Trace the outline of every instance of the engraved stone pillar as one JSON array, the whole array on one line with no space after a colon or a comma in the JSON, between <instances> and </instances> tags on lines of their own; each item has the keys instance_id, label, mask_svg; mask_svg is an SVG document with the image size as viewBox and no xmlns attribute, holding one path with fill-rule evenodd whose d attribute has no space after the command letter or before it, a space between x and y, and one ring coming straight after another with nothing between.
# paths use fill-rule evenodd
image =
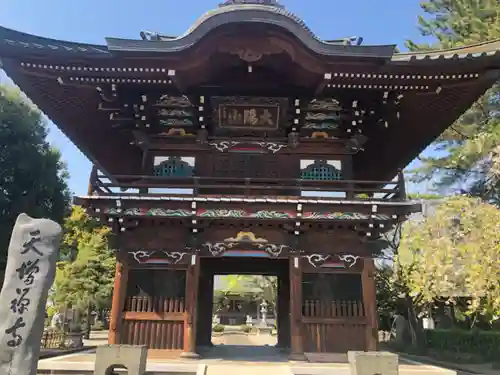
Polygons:
<instances>
[{"instance_id":1,"label":"engraved stone pillar","mask_svg":"<svg viewBox=\"0 0 500 375\"><path fill-rule=\"evenodd\" d=\"M399 375L399 358L397 354L386 352L366 352L350 351L348 354L348 358L350 373L352 375Z\"/></svg>"},{"instance_id":2,"label":"engraved stone pillar","mask_svg":"<svg viewBox=\"0 0 500 375\"><path fill-rule=\"evenodd\" d=\"M22 213L17 219L12 234L8 250L7 264L4 283L0 296L0 374L36 375L37 365L44 326L46 302L49 290L54 280L62 229L57 223L47 219L34 219Z\"/></svg>"}]
</instances>

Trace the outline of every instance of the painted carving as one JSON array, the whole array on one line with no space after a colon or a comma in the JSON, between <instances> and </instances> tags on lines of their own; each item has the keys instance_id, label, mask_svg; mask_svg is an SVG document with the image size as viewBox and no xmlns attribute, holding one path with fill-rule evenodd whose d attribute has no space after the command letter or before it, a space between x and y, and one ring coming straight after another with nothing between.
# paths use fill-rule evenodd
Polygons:
<instances>
[{"instance_id":1,"label":"painted carving","mask_svg":"<svg viewBox=\"0 0 500 375\"><path fill-rule=\"evenodd\" d=\"M357 262L360 257L355 255L347 254L340 255L336 254L311 254L301 256L306 259L310 265L316 268L351 268L355 266Z\"/></svg>"},{"instance_id":2,"label":"painted carving","mask_svg":"<svg viewBox=\"0 0 500 375\"><path fill-rule=\"evenodd\" d=\"M243 145L249 145L260 148L266 151L274 154L278 152L282 149L287 147L287 144L282 143L270 142L266 142L250 141L246 142L234 141L216 141L214 142L209 142L208 144L216 149L221 152L229 151L233 151L237 152L242 150L234 146ZM246 147L244 147L245 151L248 151Z\"/></svg>"},{"instance_id":3,"label":"painted carving","mask_svg":"<svg viewBox=\"0 0 500 375\"><path fill-rule=\"evenodd\" d=\"M337 100L333 99L327 99L323 100L313 99L310 103L307 109L309 110L324 111L339 111L342 109L339 102Z\"/></svg>"},{"instance_id":4,"label":"painted carving","mask_svg":"<svg viewBox=\"0 0 500 375\"><path fill-rule=\"evenodd\" d=\"M134 259L137 263L142 264L176 264L182 261L182 260L187 253L181 252L153 251L140 250L136 251L130 251L128 252Z\"/></svg>"},{"instance_id":5,"label":"painted carving","mask_svg":"<svg viewBox=\"0 0 500 375\"><path fill-rule=\"evenodd\" d=\"M176 96L162 95L154 106L159 107L192 107L192 104L187 96Z\"/></svg>"},{"instance_id":6,"label":"painted carving","mask_svg":"<svg viewBox=\"0 0 500 375\"><path fill-rule=\"evenodd\" d=\"M181 128L172 128L165 132L159 133L160 135L171 136L195 136L195 134L191 133L187 133L185 129Z\"/></svg>"},{"instance_id":7,"label":"painted carving","mask_svg":"<svg viewBox=\"0 0 500 375\"><path fill-rule=\"evenodd\" d=\"M158 110L158 114L159 116L168 117L190 117L193 115L191 111L178 109L172 109L160 108L162 109Z\"/></svg>"},{"instance_id":8,"label":"painted carving","mask_svg":"<svg viewBox=\"0 0 500 375\"><path fill-rule=\"evenodd\" d=\"M213 243L211 242L207 242L202 246L210 252L212 256L225 256L234 257L238 256L253 257L277 257L285 250L292 250L288 245L268 243L268 240L264 238L257 238L253 232L240 232L234 237L227 238L220 242Z\"/></svg>"},{"instance_id":9,"label":"painted carving","mask_svg":"<svg viewBox=\"0 0 500 375\"><path fill-rule=\"evenodd\" d=\"M243 209L198 209L195 216L207 218L246 218L269 219L292 219L296 217L296 213L292 211L260 210L254 212ZM189 217L193 216L192 211L188 209L147 208L128 208L124 209L110 207L103 209L103 214L123 216L147 216L170 217ZM388 215L380 214L371 215L367 214L352 212L304 212L301 217L305 220L375 220L386 221L391 219Z\"/></svg>"},{"instance_id":10,"label":"painted carving","mask_svg":"<svg viewBox=\"0 0 500 375\"><path fill-rule=\"evenodd\" d=\"M129 208L122 210L118 208L111 208L106 209L107 214L115 215L136 216L153 216L176 217L188 217L192 215L191 210L181 209L176 209L154 208Z\"/></svg>"},{"instance_id":11,"label":"painted carving","mask_svg":"<svg viewBox=\"0 0 500 375\"><path fill-rule=\"evenodd\" d=\"M198 209L197 214L200 217L209 217L216 218L214 217L222 218L220 217L231 218L248 218L271 219L286 219L295 217L295 213L285 211L261 210L254 212L249 211L242 209Z\"/></svg>"},{"instance_id":12,"label":"painted carving","mask_svg":"<svg viewBox=\"0 0 500 375\"><path fill-rule=\"evenodd\" d=\"M166 119L159 119L159 124L163 126L193 126L194 124L193 120L192 120L188 118L168 118Z\"/></svg>"},{"instance_id":13,"label":"painted carving","mask_svg":"<svg viewBox=\"0 0 500 375\"><path fill-rule=\"evenodd\" d=\"M318 112L316 113L310 112L306 114L305 119L307 121L312 121L310 120L319 121L336 121L340 120L340 116L338 114L334 113L324 113Z\"/></svg>"},{"instance_id":14,"label":"painted carving","mask_svg":"<svg viewBox=\"0 0 500 375\"><path fill-rule=\"evenodd\" d=\"M353 212L304 212L301 218L308 220L369 220L371 217L371 215ZM389 216L381 214L376 214L374 218L376 220L390 220Z\"/></svg>"},{"instance_id":15,"label":"painted carving","mask_svg":"<svg viewBox=\"0 0 500 375\"><path fill-rule=\"evenodd\" d=\"M330 138L327 132L321 131L316 131L312 133L310 137L311 138L315 139L320 138L326 139ZM333 136L332 138L334 138Z\"/></svg>"},{"instance_id":16,"label":"painted carving","mask_svg":"<svg viewBox=\"0 0 500 375\"><path fill-rule=\"evenodd\" d=\"M227 238L223 241L234 242L247 242L264 243L268 243L267 239L263 238L257 238L255 234L252 232L242 232L242 231L237 233L236 237L233 237Z\"/></svg>"},{"instance_id":17,"label":"painted carving","mask_svg":"<svg viewBox=\"0 0 500 375\"><path fill-rule=\"evenodd\" d=\"M303 127L305 129L325 130L334 130L339 128L339 124L335 123L330 123L326 122L320 123L310 122L306 122Z\"/></svg>"}]
</instances>

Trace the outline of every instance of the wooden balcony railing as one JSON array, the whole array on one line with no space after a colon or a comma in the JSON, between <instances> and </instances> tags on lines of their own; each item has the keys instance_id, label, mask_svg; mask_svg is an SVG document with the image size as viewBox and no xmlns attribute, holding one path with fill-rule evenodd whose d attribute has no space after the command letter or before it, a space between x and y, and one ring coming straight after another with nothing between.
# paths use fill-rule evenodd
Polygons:
<instances>
[{"instance_id":1,"label":"wooden balcony railing","mask_svg":"<svg viewBox=\"0 0 500 375\"><path fill-rule=\"evenodd\" d=\"M136 195L140 194L155 195L165 195L165 192L151 192L150 189L193 189L190 193L176 192L175 195L199 195L201 190L204 195L220 195L222 191L232 193L223 195L252 196L262 195L276 195L276 191L294 192L288 195L301 196L301 192L325 192L332 197L342 199L359 199L405 201L406 196L403 172L399 173L397 179L390 181L338 180L321 180L254 178L210 177L169 177L142 175L120 175L114 176L115 182L110 181L107 177L101 175L96 171L92 172L89 187L89 195ZM136 190L133 194L130 189Z\"/></svg>"}]
</instances>

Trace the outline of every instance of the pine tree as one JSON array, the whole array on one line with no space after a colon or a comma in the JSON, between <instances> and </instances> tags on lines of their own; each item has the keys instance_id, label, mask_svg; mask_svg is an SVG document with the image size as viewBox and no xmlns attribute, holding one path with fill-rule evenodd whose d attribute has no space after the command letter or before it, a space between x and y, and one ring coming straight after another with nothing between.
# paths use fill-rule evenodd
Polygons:
<instances>
[{"instance_id":1,"label":"pine tree","mask_svg":"<svg viewBox=\"0 0 500 375\"><path fill-rule=\"evenodd\" d=\"M415 170L413 178L416 182L433 179L437 189L446 188L457 188L494 202L500 205L500 85L495 85L445 132L439 138L434 145L438 151L444 152L444 156L421 157L422 166ZM418 45L408 40L407 47L414 51L459 47L489 41L500 37L500 3L496 0L429 0L420 4L426 15L418 17L421 34L433 38L436 43L430 44Z\"/></svg>"}]
</instances>

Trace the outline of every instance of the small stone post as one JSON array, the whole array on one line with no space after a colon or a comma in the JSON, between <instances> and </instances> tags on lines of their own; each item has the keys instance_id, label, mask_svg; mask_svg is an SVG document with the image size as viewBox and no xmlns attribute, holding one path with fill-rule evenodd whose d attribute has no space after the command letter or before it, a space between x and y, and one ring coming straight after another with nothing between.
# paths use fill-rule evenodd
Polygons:
<instances>
[{"instance_id":1,"label":"small stone post","mask_svg":"<svg viewBox=\"0 0 500 375\"><path fill-rule=\"evenodd\" d=\"M399 355L387 352L369 352L349 351L348 354L349 369L351 375L399 375Z\"/></svg>"},{"instance_id":2,"label":"small stone post","mask_svg":"<svg viewBox=\"0 0 500 375\"><path fill-rule=\"evenodd\" d=\"M17 219L13 230L8 250L4 284L0 294L0 375L36 375L42 335L44 330L45 308L49 290L54 280L62 230L60 225L48 219L34 219L25 214L20 214Z\"/></svg>"}]
</instances>

